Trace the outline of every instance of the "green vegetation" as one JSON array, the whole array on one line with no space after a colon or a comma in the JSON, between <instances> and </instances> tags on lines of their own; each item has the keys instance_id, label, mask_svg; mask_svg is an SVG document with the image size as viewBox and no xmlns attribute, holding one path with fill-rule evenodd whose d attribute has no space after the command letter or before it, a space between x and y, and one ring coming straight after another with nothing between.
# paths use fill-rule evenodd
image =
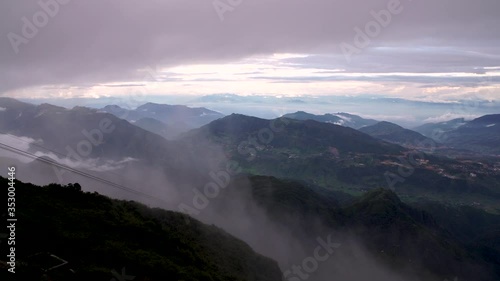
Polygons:
<instances>
[{"instance_id":1,"label":"green vegetation","mask_svg":"<svg viewBox=\"0 0 500 281\"><path fill-rule=\"evenodd\" d=\"M22 262L17 270L16 280L41 280L43 275L51 280L109 280L113 278L112 269L121 274L121 269L125 268L128 275L136 276L135 280L235 280L274 281L281 280L281 272L276 262L257 254L246 244L214 226L205 225L185 215L159 209L152 209L137 203L109 199L96 193L83 193L78 184L65 186L54 184L42 187L16 181L17 237L17 259ZM41 272L42 264L48 263L41 253L49 253L69 262L66 266L45 273ZM0 186L7 186L7 181L0 177ZM7 280L8 273L2 273L1 280ZM69 269L75 270L72 274Z\"/></svg>"},{"instance_id":2,"label":"green vegetation","mask_svg":"<svg viewBox=\"0 0 500 281\"><path fill-rule=\"evenodd\" d=\"M199 143L207 140L211 143L222 147L231 159L237 161L245 173L303 181L329 189L356 195L369 190L389 186L387 173L397 174L398 179L393 188L406 202L413 202L421 198L439 201L457 205L466 205L479 207L492 213L496 213L500 200L500 174L496 162L483 158L472 161L465 159L452 159L437 154L413 152L406 148L379 140L353 129L336 125L309 120L277 119L273 121L234 114L218 120L186 134L182 140L205 147L206 143ZM389 134L394 131L400 137L399 141L421 140L425 143L426 137L386 122L382 122L367 128ZM262 131L273 127L272 122L282 129L274 132L268 142L262 136Z\"/></svg>"},{"instance_id":3,"label":"green vegetation","mask_svg":"<svg viewBox=\"0 0 500 281\"><path fill-rule=\"evenodd\" d=\"M252 195L256 202L267 210L268 215L277 222L292 227L291 217L299 220L299 229L304 230L313 238L324 232L348 233L349 238L357 237L371 252L379 260L408 276L418 276L425 280L441 280L453 278L453 274L465 280L498 280L500 276L500 242L496 234L500 233L500 216L487 213L479 209L468 207L448 207L438 203L426 201L409 205L401 201L395 193L386 189L374 189L359 197L352 197L340 192L329 191L313 185L263 176L250 176ZM233 183L236 189L239 180Z\"/></svg>"}]
</instances>

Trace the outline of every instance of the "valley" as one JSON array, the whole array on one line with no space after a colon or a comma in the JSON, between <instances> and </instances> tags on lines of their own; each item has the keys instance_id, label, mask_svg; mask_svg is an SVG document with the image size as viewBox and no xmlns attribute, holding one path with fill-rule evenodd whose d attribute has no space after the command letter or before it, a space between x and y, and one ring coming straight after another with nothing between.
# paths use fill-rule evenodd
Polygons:
<instances>
[{"instance_id":1,"label":"valley","mask_svg":"<svg viewBox=\"0 0 500 281\"><path fill-rule=\"evenodd\" d=\"M441 280L458 275L469 278L477 277L480 268L483 276L476 280L489 280L498 274L500 260L490 258L499 254L500 248L490 246L500 225L500 168L497 156L476 154L472 152L448 154L442 151L457 149L443 145L432 147L414 146L409 143L414 135L416 142L436 143L435 141L396 125L382 123L382 135L362 128L377 127L379 123L356 129L331 123L283 117L271 120L236 114L223 117L182 133L170 140L106 112L80 107L69 109L48 105L35 106L10 99L0 99L0 106L7 109L0 112L3 147L10 147L10 154L2 154L2 165L16 165L20 180L47 186L39 187L17 183L31 192L21 191L23 200L41 201L27 194L40 190L40 196L70 196L71 200L108 200L95 192L127 201L112 204L132 204L130 200L139 201L149 206L183 213L207 224L213 224L241 240L258 253L276 261L282 271L299 262L319 237L334 238L338 247L331 253L326 264L312 274L315 281L331 275L354 280L370 275L376 280ZM84 276L105 274L112 268L103 260L97 264L75 263ZM67 258L72 257L46 235L39 243L48 246L44 250ZM37 215L48 215L47 206L31 207L23 206L32 213L26 213L26 220L47 221ZM187 274L182 269L166 269L163 264L149 278L173 274ZM145 274L150 263L141 265L133 259L123 263L133 263L135 271ZM479 216L483 224L476 234L471 234L469 225ZM362 272L345 271L341 265L346 264L368 268ZM171 227L177 228L189 221L176 212L177 220ZM75 235L67 243L82 234L54 233L63 240ZM21 259L27 259L38 251L22 249ZM79 182L84 193L72 191L72 182ZM184 280L202 280L193 272ZM260 275L251 280L269 280ZM146 207L126 205L143 211ZM55 219L63 221L68 219L57 215ZM26 152L23 158L15 152ZM455 218L444 217L451 212ZM189 222L186 231L194 226ZM69 208L58 204L56 208Z\"/></svg>"},{"instance_id":2,"label":"valley","mask_svg":"<svg viewBox=\"0 0 500 281\"><path fill-rule=\"evenodd\" d=\"M40 0L0 1L0 203L0 281L479 281L500 281L500 36L500 0L465 1L449 0L334 0L301 1L227 0L198 1Z\"/></svg>"}]
</instances>

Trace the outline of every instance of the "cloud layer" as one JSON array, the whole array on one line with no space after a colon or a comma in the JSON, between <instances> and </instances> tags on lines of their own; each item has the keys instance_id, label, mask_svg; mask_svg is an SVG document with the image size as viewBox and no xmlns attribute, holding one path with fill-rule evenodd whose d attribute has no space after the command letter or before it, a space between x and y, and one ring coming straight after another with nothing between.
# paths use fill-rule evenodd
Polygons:
<instances>
[{"instance_id":1,"label":"cloud layer","mask_svg":"<svg viewBox=\"0 0 500 281\"><path fill-rule=\"evenodd\" d=\"M281 58L277 61L295 65L295 69L338 69L361 74L349 80L364 82L368 79L363 73L446 73L432 80L394 75L381 82L415 82L421 84L455 85L459 83L470 85L475 81L449 78L446 74L455 72L478 73L497 71L500 64L500 16L500 2L493 0L470 1L466 0L418 1L398 0L316 0L312 2L296 0L209 1L107 0L70 1L66 0L41 0L37 1L3 1L0 5L0 92L46 85L70 85L84 88L114 82L126 84L148 80L148 72L143 69L160 67L167 70L176 66L188 66L194 64L217 64L234 63L257 56L270 56L276 53L293 53L310 54L303 57ZM167 71L162 74L163 91L181 89L186 85L179 83L177 74ZM359 50L346 59L342 47L347 44ZM361 36L356 28L368 34L369 44L358 45ZM370 22L376 22L378 13L380 30L370 29ZM399 13L390 13L390 21L385 12L397 6ZM346 80L333 74L331 80ZM304 90L315 90L306 86ZM286 86L276 90L283 91Z\"/></svg>"}]
</instances>

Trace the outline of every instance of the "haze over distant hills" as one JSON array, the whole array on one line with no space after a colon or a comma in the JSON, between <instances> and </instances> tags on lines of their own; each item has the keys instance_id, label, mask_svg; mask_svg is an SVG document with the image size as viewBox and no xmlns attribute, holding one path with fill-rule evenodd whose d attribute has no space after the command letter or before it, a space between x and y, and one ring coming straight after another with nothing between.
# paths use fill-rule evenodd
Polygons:
<instances>
[{"instance_id":1,"label":"haze over distant hills","mask_svg":"<svg viewBox=\"0 0 500 281\"><path fill-rule=\"evenodd\" d=\"M201 140L206 139L222 142L227 145L237 145L246 140L248 135L254 135L258 136L262 147L271 147L274 149L289 149L312 154L328 152L330 148L335 147L340 153L359 152L371 152L388 153L401 151L400 147L395 146L379 141L351 128L334 124L309 120L297 120L284 117L277 119L269 120L237 114L234 114L215 121L198 129L193 130L184 135L183 139ZM263 128L273 128L274 126L278 127L275 133L264 136L258 132Z\"/></svg>"},{"instance_id":2,"label":"haze over distant hills","mask_svg":"<svg viewBox=\"0 0 500 281\"><path fill-rule=\"evenodd\" d=\"M400 146L413 138L427 138L417 133L387 122L382 122L356 129L348 127L375 121L344 113L320 116L323 122L288 118L265 119L239 114L231 114L181 134L174 140L168 140L152 131L162 127L162 121L140 114L160 115L171 106L153 105L122 112L140 120L131 122L99 109L77 107L69 109L48 104L35 105L0 97L0 132L14 135L1 135L3 142L39 157L31 162L13 153L0 155L3 165L16 165L21 180L44 184L56 181L62 183L79 182L85 191L96 191L117 198L142 201L150 205L185 213L208 224L215 224L246 243L258 253L276 260L283 272L304 260L316 246L318 237L332 236L341 245L321 269L311 275L311 280L358 280L369 276L376 280L442 280L456 276L492 281L500 275L495 235L498 230L500 193L500 167L494 155L478 155L481 161L471 161L468 157L452 159L438 151L418 151L418 147ZM495 138L497 116L484 116L468 123L463 132L470 134L485 132ZM136 235L165 235L151 217L152 223L134 227ZM52 166L55 161L84 173L76 174L69 169L62 176ZM205 113L182 107L190 121ZM128 210L114 213L130 216L137 207L112 203ZM35 222L40 215L47 216L41 209L26 215ZM182 274L182 270L162 266L158 264L158 272L170 271ZM56 232L65 239L75 239L70 232ZM237 251L232 245L234 240L229 239L219 242ZM210 262L197 252L187 256ZM72 198L77 201L86 196L75 192ZM87 212L79 205L71 208L75 212ZM336 118L354 123L333 124ZM189 235L193 230L188 227L178 230ZM53 219L67 222L67 217L60 215ZM209 240L192 242L203 246ZM272 263L264 263L262 268L272 268ZM471 225L477 226L477 231L470 233ZM109 107L117 113L124 108ZM353 264L362 271L349 270ZM156 250L147 250L148 255L154 255ZM70 206L57 205L62 211ZM246 258L253 258L253 254L247 251ZM208 230L203 226L199 226L202 233ZM88 228L83 221L78 227ZM172 214L171 218L178 219L179 214ZM303 116L317 116L299 112ZM151 127L148 131L138 126ZM217 258L226 259L221 253Z\"/></svg>"},{"instance_id":3,"label":"haze over distant hills","mask_svg":"<svg viewBox=\"0 0 500 281\"><path fill-rule=\"evenodd\" d=\"M500 0L438 0L333 0L302 1L232 0L192 1L145 0L135 1L105 0L12 0L0 2L0 139L0 200L7 204L0 213L7 221L0 234L0 281L50 280L56 281L500 281Z\"/></svg>"},{"instance_id":4,"label":"haze over distant hills","mask_svg":"<svg viewBox=\"0 0 500 281\"><path fill-rule=\"evenodd\" d=\"M137 124L138 126L146 129L168 138L172 138L190 129L199 127L224 116L223 114L204 108L192 108L182 105L173 105L150 103L146 103L134 109L126 109L116 105L108 105L100 110ZM158 120L160 123L153 121Z\"/></svg>"},{"instance_id":5,"label":"haze over distant hills","mask_svg":"<svg viewBox=\"0 0 500 281\"><path fill-rule=\"evenodd\" d=\"M500 155L500 114L496 114L492 115L486 115L466 122L464 119L456 119L445 122L426 124L414 129L425 135L452 147L459 149L464 149L480 153Z\"/></svg>"},{"instance_id":6,"label":"haze over distant hills","mask_svg":"<svg viewBox=\"0 0 500 281\"><path fill-rule=\"evenodd\" d=\"M400 144L405 146L418 147L424 147L430 143L435 143L429 138L424 136L417 132L407 129L395 124L386 121L382 121L373 125L363 127L359 129L360 131L377 138L390 142Z\"/></svg>"},{"instance_id":7,"label":"haze over distant hills","mask_svg":"<svg viewBox=\"0 0 500 281\"><path fill-rule=\"evenodd\" d=\"M445 132L451 131L467 123L467 121L463 118L456 118L456 119L444 121L443 122L431 123L427 123L412 129L420 133L425 136L438 139L439 138L439 134L441 134Z\"/></svg>"},{"instance_id":8,"label":"haze over distant hills","mask_svg":"<svg viewBox=\"0 0 500 281\"><path fill-rule=\"evenodd\" d=\"M0 131L41 141L42 145L48 149L71 155L81 154L80 158L106 158L116 160L122 160L126 158L147 159L154 159L153 155L159 152L153 152L151 148L157 148L165 153L169 153L168 147L160 136L153 134L111 114L100 112L98 110L81 107L71 109L45 104L36 106L31 104L16 101L12 99L0 98L0 107L6 108L0 114Z\"/></svg>"},{"instance_id":9,"label":"haze over distant hills","mask_svg":"<svg viewBox=\"0 0 500 281\"><path fill-rule=\"evenodd\" d=\"M299 111L295 113L291 113L283 115L283 117L288 118L302 120L314 120L320 122L330 123L343 126L350 127L356 129L375 124L379 121L371 119L364 119L359 116L346 113L327 114L321 115L317 115L311 114L303 111Z\"/></svg>"},{"instance_id":10,"label":"haze over distant hills","mask_svg":"<svg viewBox=\"0 0 500 281\"><path fill-rule=\"evenodd\" d=\"M301 120L313 120L355 128L374 137L390 142L412 147L421 146L422 148L430 144L434 147L443 145L453 149L468 150L475 153L498 154L499 132L500 114L487 115L468 121L463 118L459 118L442 122L434 123L427 123L414 128L414 131L386 121L379 122L372 119L365 119L355 115L344 113L318 115L312 114L302 111L297 111L299 112L286 114L282 116L284 117Z\"/></svg>"},{"instance_id":11,"label":"haze over distant hills","mask_svg":"<svg viewBox=\"0 0 500 281\"><path fill-rule=\"evenodd\" d=\"M434 122L445 121L460 117L465 117L469 120L486 114L492 114L500 112L500 105L497 101L481 100L476 100L472 107L469 100L458 101L454 103L434 101L436 102L411 100L400 98L394 98L377 95L337 96L318 96L304 95L300 96L252 95L240 95L228 93L201 96L175 95L119 96L95 98L43 99L22 99L26 101L39 104L48 103L71 108L77 105L99 108L114 104L126 109L133 109L148 102L153 102L159 104L181 104L193 107L204 107L212 109L227 115L236 113L270 119L279 117L285 114L300 111L307 111L314 114L322 115L326 113L345 112L361 116L365 118L392 122L407 128L412 128L428 122Z\"/></svg>"}]
</instances>

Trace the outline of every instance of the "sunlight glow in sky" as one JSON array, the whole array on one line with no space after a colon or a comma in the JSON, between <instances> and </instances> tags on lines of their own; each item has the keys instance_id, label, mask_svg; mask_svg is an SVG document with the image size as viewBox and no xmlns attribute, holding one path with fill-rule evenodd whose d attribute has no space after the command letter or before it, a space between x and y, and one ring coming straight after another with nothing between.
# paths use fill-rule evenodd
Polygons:
<instances>
[{"instance_id":1,"label":"sunlight glow in sky","mask_svg":"<svg viewBox=\"0 0 500 281\"><path fill-rule=\"evenodd\" d=\"M207 95L217 93L234 93L242 95L278 95L291 96L314 95L354 95L375 94L419 100L438 101L448 101L456 99L465 99L480 95L483 100L500 100L500 67L485 67L481 74L461 71L453 72L367 72L349 71L343 68L327 67L314 67L294 59L306 59L314 55L294 54L274 54L270 56L262 56L243 59L232 63L216 64L196 64L162 68L158 67L139 70L143 78L131 81L118 81L87 86L51 85L13 90L8 95L22 97L26 95L33 97L91 97L151 94ZM463 85L464 81L469 81L471 85Z\"/></svg>"},{"instance_id":2,"label":"sunlight glow in sky","mask_svg":"<svg viewBox=\"0 0 500 281\"><path fill-rule=\"evenodd\" d=\"M500 0L422 0L418 1L400 0L317 0L312 4L301 0L277 1L255 0L242 4L221 18L209 2L175 0L167 1L89 0L70 2L59 7L45 24L26 36L25 20L44 11L36 1L1 1L0 11L7 11L0 18L0 95L21 98L34 97L93 97L135 95L205 95L227 93L242 95L278 95L282 96L317 95L376 95L428 101L453 101L465 99L500 100ZM398 9L382 21L379 16L395 3ZM379 25L377 32L368 32L367 26ZM355 52L347 53L344 46L353 46Z\"/></svg>"}]
</instances>

